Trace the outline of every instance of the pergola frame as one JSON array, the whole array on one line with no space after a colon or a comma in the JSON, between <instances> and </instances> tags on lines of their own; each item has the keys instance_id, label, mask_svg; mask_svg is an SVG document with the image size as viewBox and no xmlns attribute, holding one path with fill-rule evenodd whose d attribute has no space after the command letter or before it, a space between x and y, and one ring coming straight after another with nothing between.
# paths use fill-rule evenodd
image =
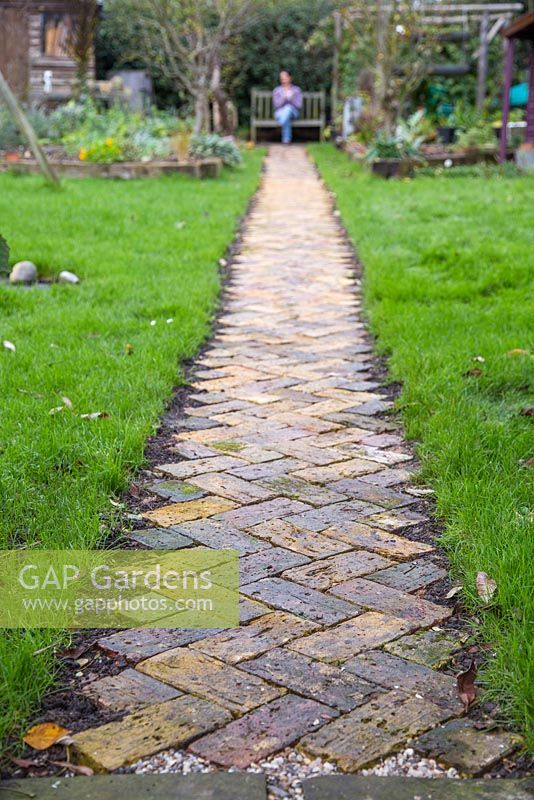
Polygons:
<instances>
[{"instance_id":1,"label":"pergola frame","mask_svg":"<svg viewBox=\"0 0 534 800\"><path fill-rule=\"evenodd\" d=\"M480 46L474 55L478 58L478 71L476 105L482 111L486 95L488 64L488 48L490 43L513 17L524 10L524 2L477 3L455 2L423 2L418 3L416 9L421 15L421 24L443 28L461 25L465 31L473 23L479 23ZM397 6L371 0L368 5L379 14L395 10L406 11L414 9L413 5L407 3ZM334 13L335 27L334 64L338 65L341 40L340 14L338 10ZM337 106L338 88L338 69L335 69L332 82L332 116ZM361 18L357 9L351 10L349 1L345 7L345 13L354 20Z\"/></svg>"}]
</instances>

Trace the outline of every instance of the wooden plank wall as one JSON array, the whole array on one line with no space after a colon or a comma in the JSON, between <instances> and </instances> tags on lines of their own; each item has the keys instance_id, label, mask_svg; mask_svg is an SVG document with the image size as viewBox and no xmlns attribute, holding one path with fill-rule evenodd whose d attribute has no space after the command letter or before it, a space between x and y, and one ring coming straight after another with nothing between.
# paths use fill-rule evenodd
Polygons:
<instances>
[{"instance_id":1,"label":"wooden plank wall","mask_svg":"<svg viewBox=\"0 0 534 800\"><path fill-rule=\"evenodd\" d=\"M23 10L19 9L0 6L0 69L15 94L20 97L24 97L28 89L29 71L29 36L27 15Z\"/></svg>"}]
</instances>

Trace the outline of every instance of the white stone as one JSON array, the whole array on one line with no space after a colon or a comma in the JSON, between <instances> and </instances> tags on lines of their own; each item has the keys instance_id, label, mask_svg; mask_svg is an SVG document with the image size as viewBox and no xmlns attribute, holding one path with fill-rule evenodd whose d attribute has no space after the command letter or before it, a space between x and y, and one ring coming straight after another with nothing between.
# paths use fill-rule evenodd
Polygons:
<instances>
[{"instance_id":1,"label":"white stone","mask_svg":"<svg viewBox=\"0 0 534 800\"><path fill-rule=\"evenodd\" d=\"M80 283L80 279L76 274L69 271L63 271L59 273L58 280L61 283L65 283L76 284Z\"/></svg>"},{"instance_id":2,"label":"white stone","mask_svg":"<svg viewBox=\"0 0 534 800\"><path fill-rule=\"evenodd\" d=\"M29 284L36 282L38 275L37 269L33 262L27 261L21 261L14 265L13 269L9 277L10 282L14 284L23 283Z\"/></svg>"}]
</instances>

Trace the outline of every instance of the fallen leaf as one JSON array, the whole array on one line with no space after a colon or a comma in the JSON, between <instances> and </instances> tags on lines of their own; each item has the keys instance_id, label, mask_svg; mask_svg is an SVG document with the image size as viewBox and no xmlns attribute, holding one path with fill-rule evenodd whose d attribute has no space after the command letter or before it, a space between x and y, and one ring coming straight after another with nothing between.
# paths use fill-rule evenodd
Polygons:
<instances>
[{"instance_id":1,"label":"fallen leaf","mask_svg":"<svg viewBox=\"0 0 534 800\"><path fill-rule=\"evenodd\" d=\"M219 259L219 266L223 267L223 268L227 266L228 265L228 261L224 258L220 258L222 259Z\"/></svg>"},{"instance_id":2,"label":"fallen leaf","mask_svg":"<svg viewBox=\"0 0 534 800\"><path fill-rule=\"evenodd\" d=\"M33 767L37 767L42 766L38 762L27 759L19 758L13 756L9 754L6 754L8 759L17 766L24 769L28 769Z\"/></svg>"},{"instance_id":3,"label":"fallen leaf","mask_svg":"<svg viewBox=\"0 0 534 800\"><path fill-rule=\"evenodd\" d=\"M94 776L94 770L87 766L74 764L70 762L60 761L52 761L51 759L50 763L56 766L63 767L76 774L87 776Z\"/></svg>"},{"instance_id":4,"label":"fallen leaf","mask_svg":"<svg viewBox=\"0 0 534 800\"><path fill-rule=\"evenodd\" d=\"M447 593L446 598L447 599L451 599L463 589L463 586L455 586Z\"/></svg>"},{"instance_id":5,"label":"fallen leaf","mask_svg":"<svg viewBox=\"0 0 534 800\"><path fill-rule=\"evenodd\" d=\"M519 348L515 348L507 352L507 356L512 357L527 355L529 355L529 351L524 349Z\"/></svg>"},{"instance_id":6,"label":"fallen leaf","mask_svg":"<svg viewBox=\"0 0 534 800\"><path fill-rule=\"evenodd\" d=\"M90 663L90 659L86 658L81 658L76 662L78 667L82 668L88 664Z\"/></svg>"},{"instance_id":7,"label":"fallen leaf","mask_svg":"<svg viewBox=\"0 0 534 800\"><path fill-rule=\"evenodd\" d=\"M138 498L141 494L141 490L139 486L133 483L130 486L130 494L134 497Z\"/></svg>"},{"instance_id":8,"label":"fallen leaf","mask_svg":"<svg viewBox=\"0 0 534 800\"><path fill-rule=\"evenodd\" d=\"M63 650L58 653L59 657L75 660L85 653L92 645L90 644L82 644L75 647L67 648Z\"/></svg>"},{"instance_id":9,"label":"fallen leaf","mask_svg":"<svg viewBox=\"0 0 534 800\"><path fill-rule=\"evenodd\" d=\"M479 363L485 363L485 358L481 356L474 356L472 360Z\"/></svg>"},{"instance_id":10,"label":"fallen leaf","mask_svg":"<svg viewBox=\"0 0 534 800\"><path fill-rule=\"evenodd\" d=\"M35 399L43 399L43 395L38 393L27 390L22 388L18 388L17 391L22 394L25 395L29 396Z\"/></svg>"},{"instance_id":11,"label":"fallen leaf","mask_svg":"<svg viewBox=\"0 0 534 800\"><path fill-rule=\"evenodd\" d=\"M35 750L44 750L49 748L58 742L71 731L53 722L47 722L36 725L29 729L23 739L23 741Z\"/></svg>"},{"instance_id":12,"label":"fallen leaf","mask_svg":"<svg viewBox=\"0 0 534 800\"><path fill-rule=\"evenodd\" d=\"M100 412L94 412L80 415L80 418L83 419L93 420L101 418L108 418L111 416L108 412L102 411Z\"/></svg>"},{"instance_id":13,"label":"fallen leaf","mask_svg":"<svg viewBox=\"0 0 534 800\"><path fill-rule=\"evenodd\" d=\"M186 225L186 222L184 221L178 221L175 223L175 227L178 231L179 230L183 229Z\"/></svg>"},{"instance_id":14,"label":"fallen leaf","mask_svg":"<svg viewBox=\"0 0 534 800\"><path fill-rule=\"evenodd\" d=\"M484 572L478 572L476 579L476 587L478 595L485 603L489 603L491 600L497 588L497 583Z\"/></svg>"},{"instance_id":15,"label":"fallen leaf","mask_svg":"<svg viewBox=\"0 0 534 800\"><path fill-rule=\"evenodd\" d=\"M50 409L48 413L50 414L48 415L54 415L64 411L65 407L66 406L62 405Z\"/></svg>"},{"instance_id":16,"label":"fallen leaf","mask_svg":"<svg viewBox=\"0 0 534 800\"><path fill-rule=\"evenodd\" d=\"M71 409L73 408L73 404L71 400L66 396L62 396L61 399L63 403L67 408Z\"/></svg>"},{"instance_id":17,"label":"fallen leaf","mask_svg":"<svg viewBox=\"0 0 534 800\"><path fill-rule=\"evenodd\" d=\"M8 340L4 340L2 343L4 348L13 352L16 352L16 348L14 344Z\"/></svg>"},{"instance_id":18,"label":"fallen leaf","mask_svg":"<svg viewBox=\"0 0 534 800\"><path fill-rule=\"evenodd\" d=\"M527 406L520 410L520 415L525 416L534 416L534 406Z\"/></svg>"},{"instance_id":19,"label":"fallen leaf","mask_svg":"<svg viewBox=\"0 0 534 800\"><path fill-rule=\"evenodd\" d=\"M530 457L530 458L523 460L519 462L522 466L529 468L533 468L534 466L534 456Z\"/></svg>"},{"instance_id":20,"label":"fallen leaf","mask_svg":"<svg viewBox=\"0 0 534 800\"><path fill-rule=\"evenodd\" d=\"M134 349L133 345L131 343L127 343L125 346L125 352L127 355L131 355L133 353Z\"/></svg>"},{"instance_id":21,"label":"fallen leaf","mask_svg":"<svg viewBox=\"0 0 534 800\"><path fill-rule=\"evenodd\" d=\"M465 712L475 700L476 696L475 680L477 672L477 668L475 659L472 659L470 666L466 671L457 675L457 687L459 696L464 705Z\"/></svg>"},{"instance_id":22,"label":"fallen leaf","mask_svg":"<svg viewBox=\"0 0 534 800\"><path fill-rule=\"evenodd\" d=\"M483 375L483 370L479 368L472 368L465 374L468 376L475 377L479 377Z\"/></svg>"}]
</instances>

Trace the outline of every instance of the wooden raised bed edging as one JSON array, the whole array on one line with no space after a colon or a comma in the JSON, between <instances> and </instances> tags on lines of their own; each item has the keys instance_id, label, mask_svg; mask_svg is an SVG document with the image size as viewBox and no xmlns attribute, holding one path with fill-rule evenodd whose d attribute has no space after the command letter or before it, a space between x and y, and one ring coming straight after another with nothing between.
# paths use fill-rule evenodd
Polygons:
<instances>
[{"instance_id":1,"label":"wooden raised bed edging","mask_svg":"<svg viewBox=\"0 0 534 800\"><path fill-rule=\"evenodd\" d=\"M97 177L123 179L125 180L159 176L170 174L186 174L200 178L214 178L220 175L222 168L222 159L214 157L192 162L159 161L143 162L118 162L110 164L102 164L79 161L74 159L54 162L54 169L60 176L73 178L86 177ZM0 172L15 172L21 174L38 174L40 170L36 160L26 158L15 161L0 158Z\"/></svg>"}]
</instances>

